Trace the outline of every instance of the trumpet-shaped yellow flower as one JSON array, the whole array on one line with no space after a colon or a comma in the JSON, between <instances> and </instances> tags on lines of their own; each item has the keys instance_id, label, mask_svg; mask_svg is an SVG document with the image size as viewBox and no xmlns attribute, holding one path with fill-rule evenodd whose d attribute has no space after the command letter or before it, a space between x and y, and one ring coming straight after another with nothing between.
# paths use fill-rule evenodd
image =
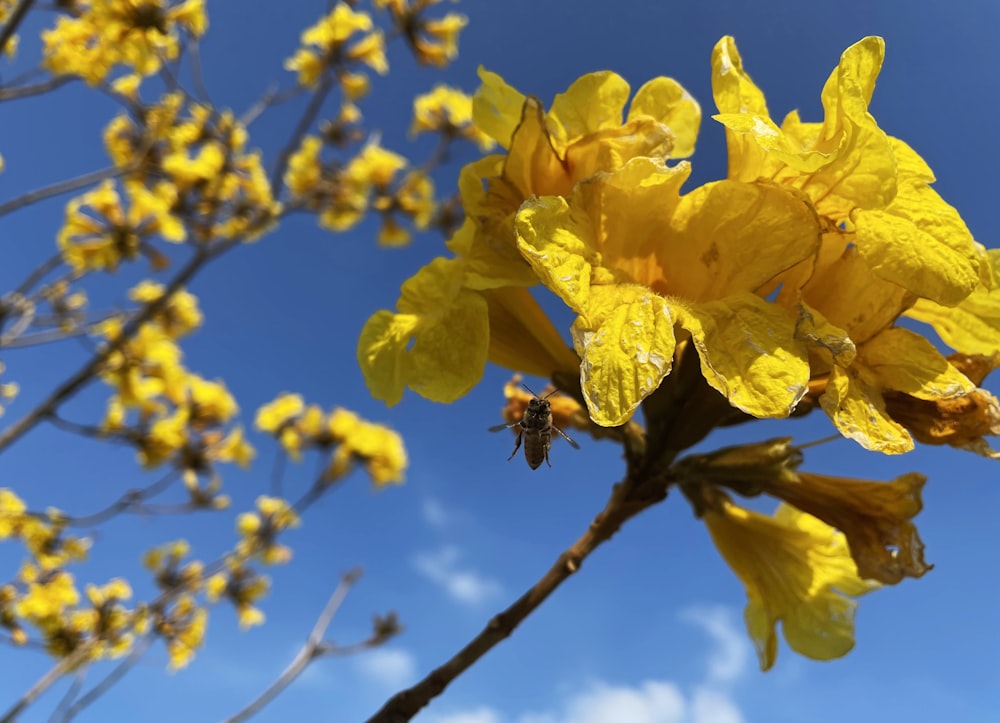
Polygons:
<instances>
[{"instance_id":1,"label":"trumpet-shaped yellow flower","mask_svg":"<svg viewBox=\"0 0 1000 723\"><path fill-rule=\"evenodd\" d=\"M797 195L773 185L724 181L703 186L682 197L678 191L691 170L686 162L670 168L650 159L636 158L617 171L582 181L568 197L542 197L525 202L517 216L518 245L540 279L579 315L573 326L573 341L581 360L581 383L592 419L600 425L621 425L670 372L678 333L691 337L707 381L739 409L758 417L787 416L808 389L809 369L805 345L796 338L796 319L782 308L755 295L786 270L816 252L820 232L812 209Z\"/></svg>"},{"instance_id":2,"label":"trumpet-shaped yellow flower","mask_svg":"<svg viewBox=\"0 0 1000 723\"><path fill-rule=\"evenodd\" d=\"M626 82L611 71L585 75L556 97L547 113L535 98L523 95L495 74L480 69L481 87L474 96L472 110L476 127L508 151L505 155L493 155L465 166L458 182L467 220L447 244L456 257L434 259L403 285L395 313L381 310L368 321L359 340L358 359L373 395L395 405L407 387L434 401L451 402L468 392L481 379L487 358L517 371L548 377L555 372L574 373L580 363L524 287L538 283L532 267L522 258L514 231L514 217L521 204L533 195L563 196L570 193L576 183L598 173L614 172L635 156L678 157L692 153L701 110L679 84L668 78L657 78L640 87L625 113L631 90Z\"/></svg>"},{"instance_id":3,"label":"trumpet-shaped yellow flower","mask_svg":"<svg viewBox=\"0 0 1000 723\"><path fill-rule=\"evenodd\" d=\"M888 453L905 452L913 447L909 433L886 412L884 392L903 392L921 399L951 399L972 393L974 387L919 335L893 328L896 319L919 299L934 307L954 307L991 278L986 258L956 211L929 187L935 176L913 148L881 131L868 108L885 51L882 38L868 37L847 49L823 88L824 122L804 123L793 111L779 126L771 119L762 93L746 73L732 37L719 41L713 54L713 89L719 114L714 117L726 127L730 179L749 181L761 178L802 193L815 208L824 230L820 252L776 281L778 303L808 313L839 330L842 345L854 344L857 354L831 360L815 347L813 376L829 378L821 404L841 433L868 448Z\"/></svg>"},{"instance_id":4,"label":"trumpet-shaped yellow flower","mask_svg":"<svg viewBox=\"0 0 1000 723\"><path fill-rule=\"evenodd\" d=\"M718 550L746 587L748 600L744 618L757 650L761 669L768 670L773 666L777 652L776 623L781 622L785 640L793 650L812 659L827 660L843 657L854 645L854 615L858 604L852 599L879 587L878 583L861 579L843 536L825 523L788 505L782 505L772 517L741 508L720 495L704 514L704 519Z\"/></svg>"}]
</instances>

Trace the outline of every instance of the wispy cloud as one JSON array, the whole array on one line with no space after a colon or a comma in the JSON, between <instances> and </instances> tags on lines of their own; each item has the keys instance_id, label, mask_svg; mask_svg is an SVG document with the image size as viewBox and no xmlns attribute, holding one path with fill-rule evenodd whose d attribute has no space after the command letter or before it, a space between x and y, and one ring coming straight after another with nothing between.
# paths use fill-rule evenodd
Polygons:
<instances>
[{"instance_id":1,"label":"wispy cloud","mask_svg":"<svg viewBox=\"0 0 1000 723\"><path fill-rule=\"evenodd\" d=\"M708 656L707 682L715 683L729 683L743 676L749 669L752 650L745 633L734 620L734 614L732 610L723 606L698 606L683 610L680 617L683 621L696 625L709 635L715 644Z\"/></svg>"},{"instance_id":2,"label":"wispy cloud","mask_svg":"<svg viewBox=\"0 0 1000 723\"><path fill-rule=\"evenodd\" d=\"M419 554L414 559L414 567L427 578L442 586L450 597L463 604L477 605L499 595L502 589L498 582L482 575L473 569L459 565L460 552L456 547L447 546L436 551Z\"/></svg>"},{"instance_id":3,"label":"wispy cloud","mask_svg":"<svg viewBox=\"0 0 1000 723\"><path fill-rule=\"evenodd\" d=\"M400 688L411 684L417 680L417 670L416 661L413 655L405 649L397 648L377 648L376 650L357 655L356 664L358 668L367 678L380 685L390 688Z\"/></svg>"},{"instance_id":4,"label":"wispy cloud","mask_svg":"<svg viewBox=\"0 0 1000 723\"><path fill-rule=\"evenodd\" d=\"M449 521L449 514L441 503L437 500L429 497L423 499L421 510L424 521L431 527L441 529L447 526Z\"/></svg>"},{"instance_id":5,"label":"wispy cloud","mask_svg":"<svg viewBox=\"0 0 1000 723\"><path fill-rule=\"evenodd\" d=\"M704 680L686 691L678 684L668 680L646 680L634 685L616 684L598 680L588 682L577 692L565 698L551 710L539 712L504 712L494 708L485 707L429 717L428 723L743 723L744 715L729 689L731 684L745 674L749 667L750 651L742 631L734 621L735 615L731 610L720 606L701 606L683 611L682 619L698 626L708 634L712 644L708 653Z\"/></svg>"}]
</instances>

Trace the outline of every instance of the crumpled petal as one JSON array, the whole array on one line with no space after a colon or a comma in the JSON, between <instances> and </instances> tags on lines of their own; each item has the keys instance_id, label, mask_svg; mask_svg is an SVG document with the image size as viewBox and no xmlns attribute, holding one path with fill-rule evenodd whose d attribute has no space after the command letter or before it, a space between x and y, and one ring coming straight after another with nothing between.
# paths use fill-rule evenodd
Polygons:
<instances>
[{"instance_id":1,"label":"crumpled petal","mask_svg":"<svg viewBox=\"0 0 1000 723\"><path fill-rule=\"evenodd\" d=\"M774 475L765 480L763 488L766 492L821 520L844 533L860 576L887 584L896 584L906 577L919 578L933 567L925 562L923 555L924 545L912 520L923 508L921 492L927 478L920 473L907 473L885 483L800 472L790 475Z\"/></svg>"},{"instance_id":2,"label":"crumpled petal","mask_svg":"<svg viewBox=\"0 0 1000 723\"><path fill-rule=\"evenodd\" d=\"M946 399L958 397L971 392L977 387L936 350L933 344L922 336L905 328L895 327L884 330L863 344L859 350L858 363L878 381L880 387L901 392L920 399Z\"/></svg>"},{"instance_id":3,"label":"crumpled petal","mask_svg":"<svg viewBox=\"0 0 1000 723\"><path fill-rule=\"evenodd\" d=\"M906 312L907 316L930 324L946 343L953 348L964 353L990 355L1000 350L1000 288L995 287L991 290L981 284L956 307L946 307L924 299L919 300ZM995 275L1000 276L1000 249L991 249L986 252L987 260Z\"/></svg>"},{"instance_id":4,"label":"crumpled petal","mask_svg":"<svg viewBox=\"0 0 1000 723\"><path fill-rule=\"evenodd\" d=\"M670 233L661 244L661 265L667 270L669 293L694 301L715 299L731 293L756 291L779 274L815 254L820 242L819 225L813 209L801 197L778 186L725 180L700 186L682 197L672 218Z\"/></svg>"},{"instance_id":5,"label":"crumpled petal","mask_svg":"<svg viewBox=\"0 0 1000 723\"><path fill-rule=\"evenodd\" d=\"M626 422L640 403L657 388L672 367L675 343L673 313L668 301L639 285L621 284L612 286L595 287L588 297L585 311L574 323L572 330L574 345L581 360L581 383L584 396L593 422L605 426L616 426Z\"/></svg>"},{"instance_id":6,"label":"crumpled petal","mask_svg":"<svg viewBox=\"0 0 1000 723\"><path fill-rule=\"evenodd\" d=\"M810 372L805 344L795 338L796 323L786 310L749 293L729 295L723 299L676 308L679 324L690 333L701 362L702 373L708 383L727 398L734 407L759 418L788 416L807 391Z\"/></svg>"},{"instance_id":7,"label":"crumpled petal","mask_svg":"<svg viewBox=\"0 0 1000 723\"><path fill-rule=\"evenodd\" d=\"M861 378L853 367L848 369L833 367L825 391L820 398L820 405L843 436L854 440L866 449L887 454L901 454L912 450L914 446L912 439L906 430L887 414L885 402L879 390Z\"/></svg>"}]
</instances>

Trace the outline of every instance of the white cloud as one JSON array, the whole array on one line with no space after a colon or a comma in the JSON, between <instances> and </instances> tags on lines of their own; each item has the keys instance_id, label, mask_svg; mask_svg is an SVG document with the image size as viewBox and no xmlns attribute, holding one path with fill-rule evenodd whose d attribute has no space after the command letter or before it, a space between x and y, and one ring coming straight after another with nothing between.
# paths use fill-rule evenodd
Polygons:
<instances>
[{"instance_id":1,"label":"white cloud","mask_svg":"<svg viewBox=\"0 0 1000 723\"><path fill-rule=\"evenodd\" d=\"M707 633L712 642L703 681L694 685L686 692L675 682L664 680L646 680L636 685L614 684L603 681L592 681L548 711L521 713L511 717L496 709L483 707L468 711L429 717L428 723L743 723L744 716L728 688L748 671L751 658L750 647L742 630L736 625L734 612L722 606L701 606L683 611L681 618L699 627Z\"/></svg>"},{"instance_id":2,"label":"white cloud","mask_svg":"<svg viewBox=\"0 0 1000 723\"><path fill-rule=\"evenodd\" d=\"M367 677L379 684L392 688L400 688L410 685L416 681L416 661L412 654L402 648L378 648L372 651L360 654L356 658L358 668Z\"/></svg>"},{"instance_id":3,"label":"white cloud","mask_svg":"<svg viewBox=\"0 0 1000 723\"><path fill-rule=\"evenodd\" d=\"M731 610L723 606L700 606L689 608L681 613L681 619L699 627L711 637L715 645L708 657L707 681L715 683L729 683L743 676L749 668L751 659L751 648L745 631L734 622L734 616Z\"/></svg>"},{"instance_id":4,"label":"white cloud","mask_svg":"<svg viewBox=\"0 0 1000 723\"><path fill-rule=\"evenodd\" d=\"M460 553L456 547L444 547L437 551L419 554L414 559L415 568L429 579L441 585L452 598L464 604L476 605L496 596L503 590L495 580L483 576L471 568L461 568L458 563Z\"/></svg>"},{"instance_id":5,"label":"white cloud","mask_svg":"<svg viewBox=\"0 0 1000 723\"><path fill-rule=\"evenodd\" d=\"M441 529L447 526L449 519L448 513L440 502L435 499L428 497L423 500L421 507L422 515L424 520L429 526L437 529Z\"/></svg>"},{"instance_id":6,"label":"white cloud","mask_svg":"<svg viewBox=\"0 0 1000 723\"><path fill-rule=\"evenodd\" d=\"M471 711L461 712L449 715L432 717L428 723L502 723L501 715L492 709L483 707Z\"/></svg>"}]
</instances>

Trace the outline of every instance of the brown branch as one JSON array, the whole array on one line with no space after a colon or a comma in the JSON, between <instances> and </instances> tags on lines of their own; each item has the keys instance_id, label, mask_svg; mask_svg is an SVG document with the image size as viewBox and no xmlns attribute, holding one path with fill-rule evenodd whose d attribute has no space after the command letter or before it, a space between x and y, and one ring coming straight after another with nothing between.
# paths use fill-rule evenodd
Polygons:
<instances>
[{"instance_id":1,"label":"brown branch","mask_svg":"<svg viewBox=\"0 0 1000 723\"><path fill-rule=\"evenodd\" d=\"M32 85L22 86L14 86L6 88L0 88L0 102L12 101L27 97L38 96L79 79L77 77L68 75L60 75Z\"/></svg>"},{"instance_id":2,"label":"brown branch","mask_svg":"<svg viewBox=\"0 0 1000 723\"><path fill-rule=\"evenodd\" d=\"M603 511L594 519L589 528L572 546L562 553L548 572L513 604L490 620L484 629L449 660L411 688L401 691L388 700L378 712L369 719L368 723L398 723L409 720L434 698L442 693L448 685L497 644L512 634L516 627L536 609L567 579L578 570L583 562L595 549L614 535L624 522L666 498L666 479L651 479L644 483L628 478L615 486L611 496Z\"/></svg>"},{"instance_id":3,"label":"brown branch","mask_svg":"<svg viewBox=\"0 0 1000 723\"><path fill-rule=\"evenodd\" d=\"M0 55L2 55L6 45L15 32L17 28L24 19L34 0L22 0L14 10L8 22L0 32Z\"/></svg>"},{"instance_id":4,"label":"brown branch","mask_svg":"<svg viewBox=\"0 0 1000 723\"><path fill-rule=\"evenodd\" d=\"M106 179L115 177L129 170L129 167L109 167L80 175L22 195L4 203L0 204L0 216L4 215L32 204L49 198L67 193L93 184Z\"/></svg>"}]
</instances>

